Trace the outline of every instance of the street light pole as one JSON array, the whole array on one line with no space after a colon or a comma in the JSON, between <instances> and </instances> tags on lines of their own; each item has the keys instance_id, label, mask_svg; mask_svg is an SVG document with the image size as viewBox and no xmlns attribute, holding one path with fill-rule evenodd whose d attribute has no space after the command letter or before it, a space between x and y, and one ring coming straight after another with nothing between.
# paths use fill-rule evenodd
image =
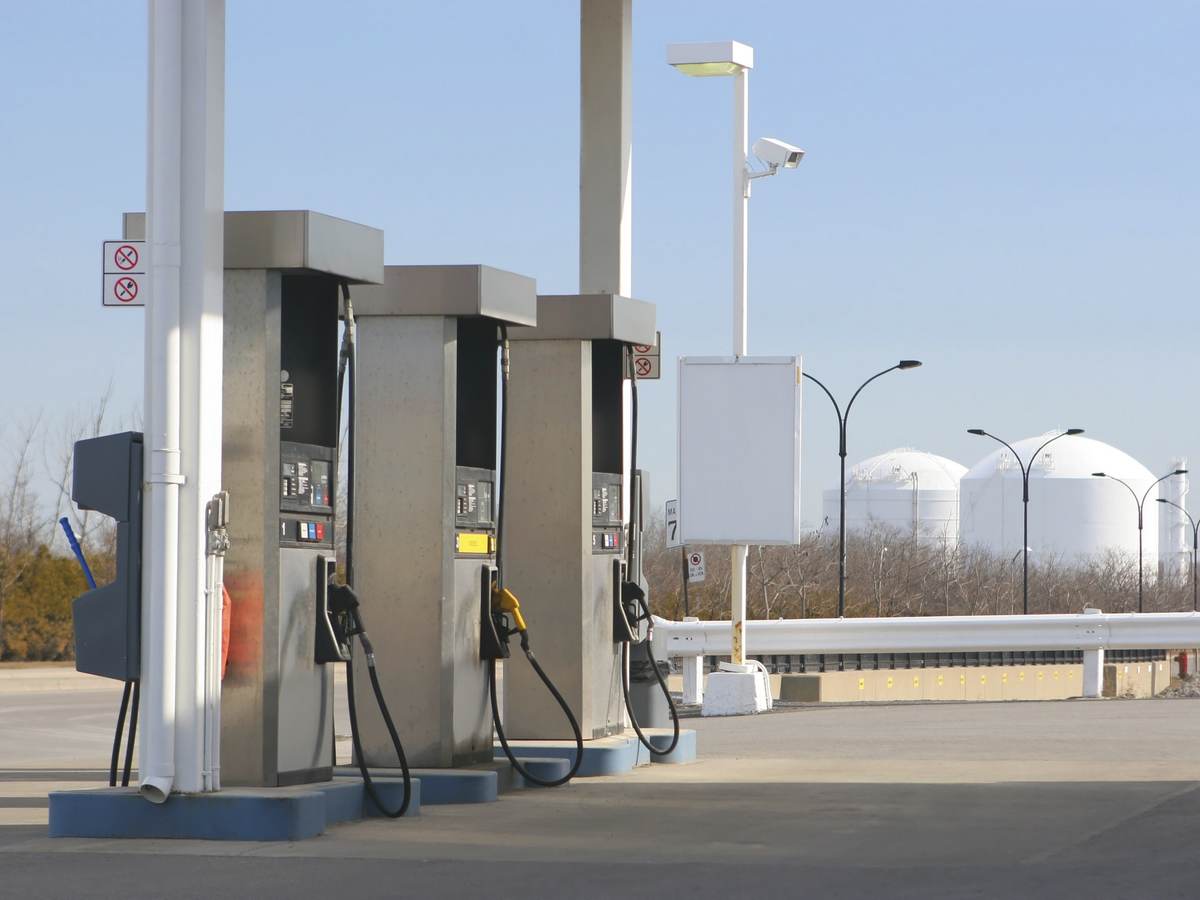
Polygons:
<instances>
[{"instance_id":1,"label":"street light pole","mask_svg":"<svg viewBox=\"0 0 1200 900\"><path fill-rule=\"evenodd\" d=\"M753 48L735 41L670 45L667 49L667 62L684 74L695 77L732 77L734 84L732 157L731 166L733 200L732 237L733 326L732 331L733 357L738 358L748 355L747 257L748 253L748 209L751 179L775 174L780 168L795 168L803 156L803 150L768 138L773 145L791 148L785 159L778 161L766 160L768 171L751 172L748 133L748 74L754 63ZM748 545L731 546L731 590L732 664L745 663L744 623L746 611Z\"/></svg>"},{"instance_id":2,"label":"street light pole","mask_svg":"<svg viewBox=\"0 0 1200 900\"><path fill-rule=\"evenodd\" d=\"M1169 500L1158 497L1157 502L1169 505L1181 511L1187 519L1193 531L1192 566L1193 598L1193 612L1200 611L1200 601L1197 594L1197 552L1200 547L1200 524L1189 514L1185 508Z\"/></svg>"},{"instance_id":3,"label":"street light pole","mask_svg":"<svg viewBox=\"0 0 1200 900\"><path fill-rule=\"evenodd\" d=\"M853 394L843 413L832 393L820 380L804 371L803 376L820 387L833 404L838 421L840 470L839 493L839 527L838 618L844 617L845 606L846 556L846 469L847 447L847 425L849 413L854 402L863 389L874 380L893 371L913 369L923 364L917 360L902 360L896 364L868 378Z\"/></svg>"},{"instance_id":4,"label":"street light pole","mask_svg":"<svg viewBox=\"0 0 1200 900\"><path fill-rule=\"evenodd\" d=\"M1176 469L1155 480L1140 497L1130 485L1121 479L1103 472L1093 472L1093 477L1107 478L1123 485L1134 498L1138 514L1138 612L1144 612L1143 569L1144 504L1150 493L1163 481L1172 476L1187 474L1187 469Z\"/></svg>"},{"instance_id":5,"label":"street light pole","mask_svg":"<svg viewBox=\"0 0 1200 900\"><path fill-rule=\"evenodd\" d=\"M1065 436L1073 436L1085 433L1083 428L1071 428L1051 438L1038 447L1031 456L1028 464L1024 463L1013 447L1008 442L982 429L968 429L969 434L988 437L1005 446L1017 461L1022 473L1023 531L1022 553L1023 557L1023 614L1028 615L1029 610L1028 595L1029 538L1029 521L1028 517L1029 499L1029 479L1033 464L1037 457L1048 445Z\"/></svg>"}]
</instances>

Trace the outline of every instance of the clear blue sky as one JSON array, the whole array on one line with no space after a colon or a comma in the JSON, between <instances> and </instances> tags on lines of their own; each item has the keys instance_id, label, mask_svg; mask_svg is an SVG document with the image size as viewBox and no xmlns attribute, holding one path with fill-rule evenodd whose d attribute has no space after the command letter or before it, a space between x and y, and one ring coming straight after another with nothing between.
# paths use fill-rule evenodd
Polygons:
<instances>
[{"instance_id":1,"label":"clear blue sky","mask_svg":"<svg viewBox=\"0 0 1200 900\"><path fill-rule=\"evenodd\" d=\"M976 424L1015 439L1059 426L1080 425L1158 470L1177 452L1200 462L1200 422L1194 400L1200 308L1200 65L1196 53L1200 6L1185 2L812 3L754 7L728 0L635 0L634 294L657 303L667 354L726 354L729 346L729 82L683 78L664 64L664 46L672 41L739 39L757 48L751 87L752 131L798 143L809 153L799 170L757 184L751 210L751 353L803 355L806 368L841 394L901 356L922 358L926 367L876 382L854 408L851 461L900 445L918 446L971 464L991 448L963 431ZM572 0L437 3L229 1L227 24L227 206L231 209L308 207L382 227L392 263L483 262L535 276L544 293L577 289L578 9ZM45 2L7 5L0 37L0 263L6 276L1 309L7 382L0 404L0 428L45 410L48 423L91 405L111 378L116 411L128 415L141 403L142 314L100 308L100 240L119 236L120 212L144 206L146 4L137 0ZM674 486L674 377L670 366L663 382L645 387L642 461L651 471L657 501ZM804 419L804 513L815 521L823 488L836 484L836 442L829 402L810 389Z\"/></svg>"}]
</instances>

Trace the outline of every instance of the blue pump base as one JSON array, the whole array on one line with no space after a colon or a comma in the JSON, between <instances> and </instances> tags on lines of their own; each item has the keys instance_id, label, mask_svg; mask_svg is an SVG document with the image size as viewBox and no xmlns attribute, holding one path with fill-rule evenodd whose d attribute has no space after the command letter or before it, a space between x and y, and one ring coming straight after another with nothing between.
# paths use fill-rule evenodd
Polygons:
<instances>
[{"instance_id":1,"label":"blue pump base","mask_svg":"<svg viewBox=\"0 0 1200 900\"><path fill-rule=\"evenodd\" d=\"M623 774L637 766L659 763L677 764L692 762L697 758L696 731L689 729L681 729L679 743L669 755L655 755L646 750L631 730L619 735L585 741L583 761L578 772L578 777L590 777ZM527 757L557 758L573 763L577 749L573 740L509 740L509 746L518 758ZM669 728L650 728L643 730L650 742L657 747L669 746L673 731ZM504 759L503 750L497 742L495 749L497 759Z\"/></svg>"},{"instance_id":2,"label":"blue pump base","mask_svg":"<svg viewBox=\"0 0 1200 900\"><path fill-rule=\"evenodd\" d=\"M109 788L56 792L49 794L49 836L54 837L233 840L238 841L296 841L320 835L332 825L379 815L359 778L335 777L334 781L283 788L233 788L210 794L173 794L165 804L153 804L141 797L135 788ZM403 780L389 777L374 781L385 805L398 806L402 798ZM413 796L405 818L419 815L421 804L421 784L415 777L412 782Z\"/></svg>"}]
</instances>

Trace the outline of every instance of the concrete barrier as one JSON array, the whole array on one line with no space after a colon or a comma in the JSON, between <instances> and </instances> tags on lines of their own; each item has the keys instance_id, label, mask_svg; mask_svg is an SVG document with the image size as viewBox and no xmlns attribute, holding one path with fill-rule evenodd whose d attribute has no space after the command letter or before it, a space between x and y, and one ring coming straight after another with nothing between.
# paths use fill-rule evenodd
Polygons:
<instances>
[{"instance_id":1,"label":"concrete barrier","mask_svg":"<svg viewBox=\"0 0 1200 900\"><path fill-rule=\"evenodd\" d=\"M1165 661L1106 664L1104 668L1103 697L1113 697L1147 698L1155 696L1170 687L1172 673L1170 660Z\"/></svg>"},{"instance_id":2,"label":"concrete barrier","mask_svg":"<svg viewBox=\"0 0 1200 900\"><path fill-rule=\"evenodd\" d=\"M1082 696L1082 664L1047 664L1043 665L971 667L939 667L916 669L870 670L798 674L785 674L780 677L778 700L795 702L950 701L981 701L1065 699ZM1166 667L1166 663L1142 663L1142 669L1158 665Z\"/></svg>"}]
</instances>

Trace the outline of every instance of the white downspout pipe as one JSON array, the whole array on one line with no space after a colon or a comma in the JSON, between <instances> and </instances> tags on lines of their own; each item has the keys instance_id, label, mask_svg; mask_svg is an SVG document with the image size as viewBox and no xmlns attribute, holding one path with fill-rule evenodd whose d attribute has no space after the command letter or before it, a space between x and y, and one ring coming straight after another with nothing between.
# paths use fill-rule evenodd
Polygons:
<instances>
[{"instance_id":1,"label":"white downspout pipe","mask_svg":"<svg viewBox=\"0 0 1200 900\"><path fill-rule=\"evenodd\" d=\"M165 802L175 783L175 705L179 543L180 441L180 316L182 117L181 113L183 12L181 0L149 0L149 65L147 215L146 229L151 294L145 317L145 459L141 673L142 732L139 759L140 793L153 803Z\"/></svg>"}]
</instances>

